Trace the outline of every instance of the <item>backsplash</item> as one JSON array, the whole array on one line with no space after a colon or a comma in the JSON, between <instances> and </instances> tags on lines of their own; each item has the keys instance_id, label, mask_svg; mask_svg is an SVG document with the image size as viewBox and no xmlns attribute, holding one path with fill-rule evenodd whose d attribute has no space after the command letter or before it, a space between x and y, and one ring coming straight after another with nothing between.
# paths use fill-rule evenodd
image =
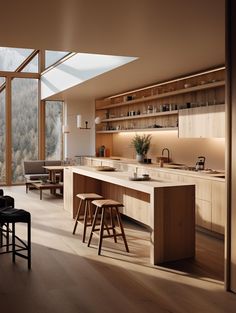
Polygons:
<instances>
[{"instance_id":1,"label":"backsplash","mask_svg":"<svg viewBox=\"0 0 236 313\"><path fill-rule=\"evenodd\" d=\"M155 162L157 156L161 156L163 148L168 148L170 152L170 157L173 162L185 164L189 166L194 166L197 160L197 156L205 156L206 160L205 167L215 169L225 169L225 139L196 138L192 139L182 138L178 138L178 135L176 131L165 131L167 132L160 133L150 132L152 135L151 147L148 153L148 158L152 158L152 161ZM135 158L135 153L134 149L131 145L131 141L135 133L121 133L113 135L113 155L115 156L131 158Z\"/></svg>"}]
</instances>

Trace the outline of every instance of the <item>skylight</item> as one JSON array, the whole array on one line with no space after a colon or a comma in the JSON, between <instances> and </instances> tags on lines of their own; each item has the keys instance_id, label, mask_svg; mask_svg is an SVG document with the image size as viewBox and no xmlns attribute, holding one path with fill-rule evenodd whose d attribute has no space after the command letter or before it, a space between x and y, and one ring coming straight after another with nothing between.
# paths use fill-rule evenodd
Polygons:
<instances>
[{"instance_id":1,"label":"skylight","mask_svg":"<svg viewBox=\"0 0 236 313\"><path fill-rule=\"evenodd\" d=\"M41 99L44 99L55 94L72 87L82 83L88 80L112 70L133 61L137 59L136 57L119 56L109 55L92 54L82 53L78 53L73 55L62 63L48 71L43 74L41 80L42 84L41 85Z\"/></svg>"},{"instance_id":2,"label":"skylight","mask_svg":"<svg viewBox=\"0 0 236 313\"><path fill-rule=\"evenodd\" d=\"M68 52L60 51L46 50L45 53L45 67L47 68L54 64L63 58L70 53Z\"/></svg>"}]
</instances>

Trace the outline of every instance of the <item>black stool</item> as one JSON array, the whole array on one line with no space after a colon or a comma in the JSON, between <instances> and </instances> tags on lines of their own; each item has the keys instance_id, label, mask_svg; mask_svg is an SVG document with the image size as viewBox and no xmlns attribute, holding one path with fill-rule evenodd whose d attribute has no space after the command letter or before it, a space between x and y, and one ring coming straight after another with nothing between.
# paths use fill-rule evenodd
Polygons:
<instances>
[{"instance_id":1,"label":"black stool","mask_svg":"<svg viewBox=\"0 0 236 313\"><path fill-rule=\"evenodd\" d=\"M12 253L12 260L15 264L16 255L17 256L24 258L28 260L28 269L32 268L31 267L31 217L30 213L24 210L13 208L0 208L0 218L1 232L6 232L6 234L12 233L12 243L7 242L4 246L2 241L0 248L6 247L6 251L0 253L1 254L8 253ZM20 239L15 233L15 223L27 223L27 243ZM11 224L12 224L12 230L8 229L5 229L5 226ZM20 253L26 250L27 254ZM20 244L15 243L17 239ZM9 248L11 245L13 249L9 250Z\"/></svg>"},{"instance_id":2,"label":"black stool","mask_svg":"<svg viewBox=\"0 0 236 313\"><path fill-rule=\"evenodd\" d=\"M119 209L119 207L123 207L123 204L113 200L109 199L105 199L101 200L95 200L91 202L96 206L96 209L94 217L91 231L88 243L88 247L90 245L94 231L100 231L99 236L98 256L99 254L100 256L103 238L106 238L113 237L116 244L118 238L116 237L121 236L124 242L127 253L129 250L124 230L122 223L120 214ZM110 213L111 225L111 226L106 228L109 230L110 229L112 230L112 234L108 233L108 235L104 235L105 219L106 212ZM98 214L101 213L101 218L100 227L96 229ZM117 233L117 232L115 228L115 222L114 217L117 219L118 225L120 229L120 233Z\"/></svg>"},{"instance_id":3,"label":"black stool","mask_svg":"<svg viewBox=\"0 0 236 313\"><path fill-rule=\"evenodd\" d=\"M9 207L14 208L15 203L14 202L14 198L13 198L9 196L0 196L0 210ZM6 236L5 234L6 240L6 248L8 252L9 250L9 223L4 224L6 225L0 223L0 246L2 246L3 238L3 236L2 227L5 226L5 230Z\"/></svg>"}]
</instances>

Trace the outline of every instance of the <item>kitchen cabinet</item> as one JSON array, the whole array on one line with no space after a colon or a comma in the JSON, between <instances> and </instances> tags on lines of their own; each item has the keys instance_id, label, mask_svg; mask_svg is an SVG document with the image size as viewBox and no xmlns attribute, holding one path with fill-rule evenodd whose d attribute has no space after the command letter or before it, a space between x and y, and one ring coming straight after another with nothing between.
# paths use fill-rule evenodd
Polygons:
<instances>
[{"instance_id":1,"label":"kitchen cabinet","mask_svg":"<svg viewBox=\"0 0 236 313\"><path fill-rule=\"evenodd\" d=\"M182 110L179 111L179 137L182 138L225 138L225 104L220 105L213 105Z\"/></svg>"},{"instance_id":2,"label":"kitchen cabinet","mask_svg":"<svg viewBox=\"0 0 236 313\"><path fill-rule=\"evenodd\" d=\"M219 233L224 234L225 227L226 221L226 187L224 182L213 181L212 184L212 230Z\"/></svg>"}]
</instances>

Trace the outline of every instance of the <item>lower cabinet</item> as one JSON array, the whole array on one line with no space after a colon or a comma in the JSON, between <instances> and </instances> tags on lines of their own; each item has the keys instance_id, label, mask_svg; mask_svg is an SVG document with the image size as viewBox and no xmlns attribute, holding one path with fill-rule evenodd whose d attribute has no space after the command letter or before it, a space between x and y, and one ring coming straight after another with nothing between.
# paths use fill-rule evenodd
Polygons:
<instances>
[{"instance_id":1,"label":"lower cabinet","mask_svg":"<svg viewBox=\"0 0 236 313\"><path fill-rule=\"evenodd\" d=\"M226 221L226 187L225 183L216 181L213 181L212 184L212 230L219 233L224 234Z\"/></svg>"},{"instance_id":2,"label":"lower cabinet","mask_svg":"<svg viewBox=\"0 0 236 313\"><path fill-rule=\"evenodd\" d=\"M196 198L195 209L196 225L200 226L209 230L212 230L212 207L211 202L199 199L200 198Z\"/></svg>"}]
</instances>

